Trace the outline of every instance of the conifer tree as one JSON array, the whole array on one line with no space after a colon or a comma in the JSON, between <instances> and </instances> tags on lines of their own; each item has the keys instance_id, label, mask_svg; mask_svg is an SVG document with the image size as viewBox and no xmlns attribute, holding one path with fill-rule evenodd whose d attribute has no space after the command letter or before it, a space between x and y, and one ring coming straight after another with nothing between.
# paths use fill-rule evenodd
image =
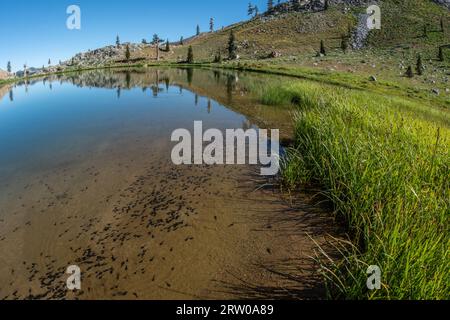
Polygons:
<instances>
[{"instance_id":1,"label":"conifer tree","mask_svg":"<svg viewBox=\"0 0 450 320\"><path fill-rule=\"evenodd\" d=\"M251 2L250 4L249 2L248 7L248 16L252 16L254 12L254 8Z\"/></svg>"},{"instance_id":2,"label":"conifer tree","mask_svg":"<svg viewBox=\"0 0 450 320\"><path fill-rule=\"evenodd\" d=\"M191 63L190 64L194 63L194 57L193 50L192 46L189 46L188 50L187 59L187 63Z\"/></svg>"},{"instance_id":3,"label":"conifer tree","mask_svg":"<svg viewBox=\"0 0 450 320\"><path fill-rule=\"evenodd\" d=\"M325 55L326 55L326 50L325 45L323 40L321 40L320 49L320 54Z\"/></svg>"},{"instance_id":4,"label":"conifer tree","mask_svg":"<svg viewBox=\"0 0 450 320\"><path fill-rule=\"evenodd\" d=\"M200 30L200 26L198 25L197 24L196 31L196 35L199 36L201 32Z\"/></svg>"},{"instance_id":5,"label":"conifer tree","mask_svg":"<svg viewBox=\"0 0 450 320\"><path fill-rule=\"evenodd\" d=\"M117 34L116 41L116 46L119 47L120 45L120 39L118 35Z\"/></svg>"},{"instance_id":6,"label":"conifer tree","mask_svg":"<svg viewBox=\"0 0 450 320\"><path fill-rule=\"evenodd\" d=\"M348 38L351 38L353 33L353 28L351 24L348 24L347 30L347 34Z\"/></svg>"},{"instance_id":7,"label":"conifer tree","mask_svg":"<svg viewBox=\"0 0 450 320\"><path fill-rule=\"evenodd\" d=\"M7 67L7 72L10 73L11 73L12 69L10 60L9 62L8 60Z\"/></svg>"},{"instance_id":8,"label":"conifer tree","mask_svg":"<svg viewBox=\"0 0 450 320\"><path fill-rule=\"evenodd\" d=\"M210 32L214 32L214 19L212 18L210 18Z\"/></svg>"},{"instance_id":9,"label":"conifer tree","mask_svg":"<svg viewBox=\"0 0 450 320\"><path fill-rule=\"evenodd\" d=\"M348 39L344 36L342 36L341 44L341 48L345 54L346 52L347 54L348 46Z\"/></svg>"},{"instance_id":10,"label":"conifer tree","mask_svg":"<svg viewBox=\"0 0 450 320\"><path fill-rule=\"evenodd\" d=\"M423 65L421 56L419 53L417 60L416 66L416 70L418 75L423 75L424 70L424 66Z\"/></svg>"},{"instance_id":11,"label":"conifer tree","mask_svg":"<svg viewBox=\"0 0 450 320\"><path fill-rule=\"evenodd\" d=\"M184 45L184 40L183 36L181 36L180 41L180 45Z\"/></svg>"},{"instance_id":12,"label":"conifer tree","mask_svg":"<svg viewBox=\"0 0 450 320\"><path fill-rule=\"evenodd\" d=\"M443 46L439 47L438 60L442 62L445 60L444 56L443 47L441 47Z\"/></svg>"},{"instance_id":13,"label":"conifer tree","mask_svg":"<svg viewBox=\"0 0 450 320\"><path fill-rule=\"evenodd\" d=\"M228 51L229 59L232 60L236 59L237 57L236 50L237 52L237 47L236 42L235 35L233 30L231 30L228 43Z\"/></svg>"},{"instance_id":14,"label":"conifer tree","mask_svg":"<svg viewBox=\"0 0 450 320\"><path fill-rule=\"evenodd\" d=\"M126 46L125 57L127 61L129 61L131 56L129 45L127 44Z\"/></svg>"},{"instance_id":15,"label":"conifer tree","mask_svg":"<svg viewBox=\"0 0 450 320\"><path fill-rule=\"evenodd\" d=\"M170 52L170 44L168 38L166 42L166 46L165 50L166 52Z\"/></svg>"},{"instance_id":16,"label":"conifer tree","mask_svg":"<svg viewBox=\"0 0 450 320\"><path fill-rule=\"evenodd\" d=\"M405 75L410 78L413 78L414 76L414 75L413 71L412 66L408 66L407 70Z\"/></svg>"},{"instance_id":17,"label":"conifer tree","mask_svg":"<svg viewBox=\"0 0 450 320\"><path fill-rule=\"evenodd\" d=\"M219 49L218 51L214 58L214 63L221 63L222 61L221 51Z\"/></svg>"},{"instance_id":18,"label":"conifer tree","mask_svg":"<svg viewBox=\"0 0 450 320\"><path fill-rule=\"evenodd\" d=\"M274 8L274 4L273 0L268 0L267 4L268 12L271 13L272 13Z\"/></svg>"}]
</instances>

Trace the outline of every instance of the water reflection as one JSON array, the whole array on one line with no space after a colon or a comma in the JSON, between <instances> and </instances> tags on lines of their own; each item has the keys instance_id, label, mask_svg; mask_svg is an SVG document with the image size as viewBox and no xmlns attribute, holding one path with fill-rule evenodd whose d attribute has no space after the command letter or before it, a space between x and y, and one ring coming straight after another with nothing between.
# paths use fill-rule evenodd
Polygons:
<instances>
[{"instance_id":1,"label":"water reflection","mask_svg":"<svg viewBox=\"0 0 450 320\"><path fill-rule=\"evenodd\" d=\"M120 89L130 90L136 87L141 87L144 91L150 87L156 94L162 91L160 85L162 84L167 92L172 85L181 87L180 94L183 88L185 88L200 84L204 84L210 82L211 78L216 80L212 83L225 89L228 96L232 95L239 77L236 73L232 72L220 71L215 70L211 72L203 70L195 70L191 68L183 69L172 69L148 71L144 69L111 70L97 70L81 72L75 72L64 75L61 74L48 76L40 78L26 79L17 82L16 86L24 86L26 90L37 83L49 84L48 89L53 89L53 82L58 81L61 85L64 83L69 83L75 86L80 87ZM198 80L193 78L198 74ZM222 81L224 76L227 81ZM185 77L183 80L183 73Z\"/></svg>"},{"instance_id":2,"label":"water reflection","mask_svg":"<svg viewBox=\"0 0 450 320\"><path fill-rule=\"evenodd\" d=\"M102 89L102 95L109 93L117 102L130 97L123 92L138 89L143 96L160 98L162 93L171 97L174 93L187 98L192 97L192 106L202 106L201 110L206 114L212 114L216 111L215 105L216 101L237 111L251 116L256 119L279 118L287 118L280 113L279 109L266 106L261 108L259 97L255 97L255 92L263 92L263 88L268 82L273 83L275 77L230 70L211 70L187 68L128 68L126 69L117 69L95 70L81 72L77 71L67 74L52 75L40 78L26 79L21 80L12 87L2 91L0 87L0 108L2 108L2 98L9 93L9 103L16 103L22 99L22 93L27 94L29 90L34 91L35 86L40 91L44 89L58 93L69 85L75 88L87 88L91 90ZM207 99L203 103L203 96ZM263 121L264 125L267 125L267 121Z\"/></svg>"},{"instance_id":3,"label":"water reflection","mask_svg":"<svg viewBox=\"0 0 450 320\"><path fill-rule=\"evenodd\" d=\"M187 71L187 81L189 85L192 85L193 80L194 70L193 68L188 68Z\"/></svg>"},{"instance_id":4,"label":"water reflection","mask_svg":"<svg viewBox=\"0 0 450 320\"><path fill-rule=\"evenodd\" d=\"M262 106L250 91L264 84L259 75L249 75L231 71L219 71L167 68L169 69L112 70L77 72L65 75L54 75L41 78L23 80L12 86L0 87L0 151L0 179L12 178L17 170L32 170L36 167L52 168L60 163L78 161L108 147L119 153L126 148L133 148L135 141L146 141L146 150L168 145L173 131L179 128L192 128L194 121L203 121L205 129L216 128L220 130L240 128L247 129L256 127L279 128L282 135L285 131L278 124L288 124L291 116L278 107ZM170 156L170 152L165 151L162 156Z\"/></svg>"},{"instance_id":5,"label":"water reflection","mask_svg":"<svg viewBox=\"0 0 450 320\"><path fill-rule=\"evenodd\" d=\"M54 75L41 78L25 79L10 87L0 88L0 150L4 150L0 157L0 178L12 177L14 172L20 168L32 171L35 165L52 168L60 163L75 161L108 146L121 145L131 149L136 141L148 140L148 149L170 145L170 135L177 128L192 128L194 121L202 120L206 128L239 128L247 116L224 106L220 101L227 91L225 83L218 83L212 80L218 77L209 71L186 69L172 69L122 70L110 70L79 72L63 75ZM170 152L164 152L161 156L170 156Z\"/></svg>"}]
</instances>

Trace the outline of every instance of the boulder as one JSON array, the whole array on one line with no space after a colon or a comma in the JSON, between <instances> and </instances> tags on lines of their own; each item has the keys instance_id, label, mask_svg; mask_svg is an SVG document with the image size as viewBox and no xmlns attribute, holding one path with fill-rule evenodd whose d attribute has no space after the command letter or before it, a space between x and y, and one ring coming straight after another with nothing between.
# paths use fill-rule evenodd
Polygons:
<instances>
[{"instance_id":1,"label":"boulder","mask_svg":"<svg viewBox=\"0 0 450 320\"><path fill-rule=\"evenodd\" d=\"M268 54L268 58L276 58L281 57L281 53L280 53L276 51L272 51Z\"/></svg>"}]
</instances>

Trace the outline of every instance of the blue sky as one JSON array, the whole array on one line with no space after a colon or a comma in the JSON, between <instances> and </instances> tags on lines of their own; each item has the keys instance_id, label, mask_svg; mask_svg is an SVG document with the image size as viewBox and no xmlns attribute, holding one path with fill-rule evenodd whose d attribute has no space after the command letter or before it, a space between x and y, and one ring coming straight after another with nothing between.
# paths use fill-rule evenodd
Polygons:
<instances>
[{"instance_id":1,"label":"blue sky","mask_svg":"<svg viewBox=\"0 0 450 320\"><path fill-rule=\"evenodd\" d=\"M49 57L55 64L60 60L67 60L76 53L100 47L114 43L118 33L122 42L141 42L143 38L150 39L155 32L165 39L178 40L181 36L188 37L194 35L197 23L203 31L208 29L210 17L214 17L217 28L246 19L248 2L243 0L174 0L170 1L156 0L80 0L76 1L58 0L41 0L37 1L16 0L1 2L0 25L0 69L6 69L7 61L11 61L14 70L22 69L24 62L29 66L40 67L48 62ZM78 5L81 9L81 30L67 30L66 25L67 15L66 10L69 5ZM263 11L266 7L266 0L253 0L252 3L256 4Z\"/></svg>"}]
</instances>

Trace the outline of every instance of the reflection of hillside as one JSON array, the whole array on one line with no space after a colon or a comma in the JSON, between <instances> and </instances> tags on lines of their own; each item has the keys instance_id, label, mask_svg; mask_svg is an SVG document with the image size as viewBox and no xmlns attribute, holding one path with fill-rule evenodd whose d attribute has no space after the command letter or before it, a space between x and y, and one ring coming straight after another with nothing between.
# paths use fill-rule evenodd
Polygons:
<instances>
[{"instance_id":1,"label":"reflection of hillside","mask_svg":"<svg viewBox=\"0 0 450 320\"><path fill-rule=\"evenodd\" d=\"M58 81L69 82L75 86L84 87L91 87L117 89L130 89L138 87L143 88L150 88L156 84L163 84L167 86L176 85L185 87L193 84L194 74L197 84L212 84L216 87L219 85L226 86L231 80L234 84L239 77L233 73L220 71L213 72L205 70L183 69L162 69L156 70L150 69L143 71L141 68L136 70L96 70L77 73L73 73L65 75L57 75L46 77L45 81Z\"/></svg>"},{"instance_id":2,"label":"reflection of hillside","mask_svg":"<svg viewBox=\"0 0 450 320\"><path fill-rule=\"evenodd\" d=\"M150 90L156 98L165 87L167 91L170 86L178 86L181 90L186 89L196 94L196 105L201 97L209 98L201 106L206 108L207 112L213 112L210 99L214 100L248 117L252 122L260 127L273 128L276 122L284 137L289 136L292 131L291 125L292 121L289 112L283 111L280 107L262 106L255 91L261 91L267 84L272 85L280 77L257 75L250 73L222 70L213 70L185 68L167 68L153 69L146 69L126 70L122 69L98 70L89 71L46 79L71 82L74 86L87 87L107 88L116 90L118 96L120 99L122 91L141 87L143 91ZM284 127L280 128L281 123Z\"/></svg>"},{"instance_id":3,"label":"reflection of hillside","mask_svg":"<svg viewBox=\"0 0 450 320\"><path fill-rule=\"evenodd\" d=\"M11 90L11 86L7 85L3 86L1 86L0 89L0 100L3 99L4 96L8 94L11 95L10 90Z\"/></svg>"},{"instance_id":4,"label":"reflection of hillside","mask_svg":"<svg viewBox=\"0 0 450 320\"><path fill-rule=\"evenodd\" d=\"M117 69L95 70L48 76L44 78L37 78L28 80L26 85L30 86L40 81L50 82L70 83L77 87L104 88L115 90L118 98L121 98L122 91L140 88L144 91L150 90L153 96L157 97L162 91L167 91L171 87L179 87L181 93L185 89L195 93L195 104L205 108L209 112L214 112L211 101L213 100L248 117L252 122L260 127L274 128L275 122L280 130L290 135L292 122L289 113L279 107L265 106L261 105L258 93L264 91L268 84L272 86L280 77L241 72L230 70L215 70L184 68L161 68L157 69L149 68L147 69ZM286 128L279 128L280 124L285 124Z\"/></svg>"}]
</instances>

